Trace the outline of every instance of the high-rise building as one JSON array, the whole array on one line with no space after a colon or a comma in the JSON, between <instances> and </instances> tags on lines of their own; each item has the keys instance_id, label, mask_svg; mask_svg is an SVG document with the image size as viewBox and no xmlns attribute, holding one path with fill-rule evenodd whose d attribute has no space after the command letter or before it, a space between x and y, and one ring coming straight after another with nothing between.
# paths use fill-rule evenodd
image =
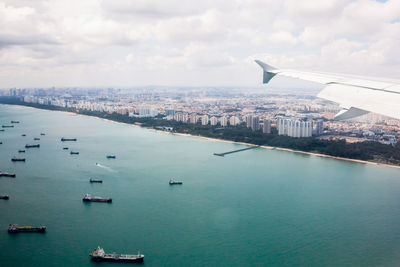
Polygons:
<instances>
[{"instance_id":1,"label":"high-rise building","mask_svg":"<svg viewBox=\"0 0 400 267\"><path fill-rule=\"evenodd\" d=\"M244 118L246 119L246 124L247 128L251 128L252 122L252 115L248 115Z\"/></svg>"},{"instance_id":2,"label":"high-rise building","mask_svg":"<svg viewBox=\"0 0 400 267\"><path fill-rule=\"evenodd\" d=\"M270 120L265 118L263 121L263 133L267 133L267 134L271 133L271 122Z\"/></svg>"},{"instance_id":3,"label":"high-rise building","mask_svg":"<svg viewBox=\"0 0 400 267\"><path fill-rule=\"evenodd\" d=\"M194 114L194 113L190 115L190 123L196 124L198 120L198 118L197 114Z\"/></svg>"},{"instance_id":4,"label":"high-rise building","mask_svg":"<svg viewBox=\"0 0 400 267\"><path fill-rule=\"evenodd\" d=\"M260 129L259 117L254 117L256 116L252 117L251 122L251 129L254 131L256 131Z\"/></svg>"},{"instance_id":5,"label":"high-rise building","mask_svg":"<svg viewBox=\"0 0 400 267\"><path fill-rule=\"evenodd\" d=\"M296 119L290 120L292 119L279 119L278 122L278 134L281 135L287 135L291 137L308 137L312 136L312 131L313 125L312 121L301 121Z\"/></svg>"},{"instance_id":6,"label":"high-rise building","mask_svg":"<svg viewBox=\"0 0 400 267\"><path fill-rule=\"evenodd\" d=\"M201 121L202 125L208 125L209 123L209 119L208 115L204 115L201 117Z\"/></svg>"},{"instance_id":7,"label":"high-rise building","mask_svg":"<svg viewBox=\"0 0 400 267\"><path fill-rule=\"evenodd\" d=\"M321 135L323 132L323 120L317 120L315 124L315 134L317 135Z\"/></svg>"},{"instance_id":8,"label":"high-rise building","mask_svg":"<svg viewBox=\"0 0 400 267\"><path fill-rule=\"evenodd\" d=\"M139 110L139 117L153 117L157 116L158 112L157 109L150 107L140 107Z\"/></svg>"},{"instance_id":9,"label":"high-rise building","mask_svg":"<svg viewBox=\"0 0 400 267\"><path fill-rule=\"evenodd\" d=\"M214 116L210 118L210 123L213 127L214 126L218 124L218 119Z\"/></svg>"},{"instance_id":10,"label":"high-rise building","mask_svg":"<svg viewBox=\"0 0 400 267\"><path fill-rule=\"evenodd\" d=\"M236 126L236 125L240 124L240 119L238 117L234 116L232 116L229 120L229 124L232 126Z\"/></svg>"},{"instance_id":11,"label":"high-rise building","mask_svg":"<svg viewBox=\"0 0 400 267\"><path fill-rule=\"evenodd\" d=\"M166 109L165 111L165 115L168 116L174 116L175 114L175 110L171 109Z\"/></svg>"},{"instance_id":12,"label":"high-rise building","mask_svg":"<svg viewBox=\"0 0 400 267\"><path fill-rule=\"evenodd\" d=\"M224 116L220 118L220 123L222 127L226 127L228 123L228 121L227 117Z\"/></svg>"}]
</instances>

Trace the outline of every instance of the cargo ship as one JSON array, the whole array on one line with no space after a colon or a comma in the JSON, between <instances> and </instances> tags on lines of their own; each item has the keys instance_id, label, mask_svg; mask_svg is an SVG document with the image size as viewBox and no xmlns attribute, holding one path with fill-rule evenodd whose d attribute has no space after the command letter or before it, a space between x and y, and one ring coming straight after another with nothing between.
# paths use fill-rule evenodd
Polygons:
<instances>
[{"instance_id":1,"label":"cargo ship","mask_svg":"<svg viewBox=\"0 0 400 267\"><path fill-rule=\"evenodd\" d=\"M0 199L8 200L9 198L9 196L7 195L0 195Z\"/></svg>"},{"instance_id":2,"label":"cargo ship","mask_svg":"<svg viewBox=\"0 0 400 267\"><path fill-rule=\"evenodd\" d=\"M89 254L91 258L91 260L99 262L124 262L128 263L143 262L144 260L144 255L140 254L140 252L136 255L123 254L111 253L105 253L104 249L99 246L99 247Z\"/></svg>"},{"instance_id":3,"label":"cargo ship","mask_svg":"<svg viewBox=\"0 0 400 267\"><path fill-rule=\"evenodd\" d=\"M16 176L16 174L5 173L4 171L4 173L0 173L0 177L8 177L15 178Z\"/></svg>"},{"instance_id":4,"label":"cargo ship","mask_svg":"<svg viewBox=\"0 0 400 267\"><path fill-rule=\"evenodd\" d=\"M25 150L18 150L18 153L25 153Z\"/></svg>"},{"instance_id":5,"label":"cargo ship","mask_svg":"<svg viewBox=\"0 0 400 267\"><path fill-rule=\"evenodd\" d=\"M61 140L62 142L67 141L77 141L77 139L75 138L66 138L62 137Z\"/></svg>"},{"instance_id":6,"label":"cargo ship","mask_svg":"<svg viewBox=\"0 0 400 267\"><path fill-rule=\"evenodd\" d=\"M169 182L169 185L181 185L184 183L180 181L175 181L171 179Z\"/></svg>"},{"instance_id":7,"label":"cargo ship","mask_svg":"<svg viewBox=\"0 0 400 267\"><path fill-rule=\"evenodd\" d=\"M70 148L66 147L63 147L63 150L68 150Z\"/></svg>"},{"instance_id":8,"label":"cargo ship","mask_svg":"<svg viewBox=\"0 0 400 267\"><path fill-rule=\"evenodd\" d=\"M102 183L103 181L99 179L90 178L90 183Z\"/></svg>"},{"instance_id":9,"label":"cargo ship","mask_svg":"<svg viewBox=\"0 0 400 267\"><path fill-rule=\"evenodd\" d=\"M116 159L116 156L114 155L107 155L106 158L109 159Z\"/></svg>"},{"instance_id":10,"label":"cargo ship","mask_svg":"<svg viewBox=\"0 0 400 267\"><path fill-rule=\"evenodd\" d=\"M35 138L32 140L38 141L41 139L39 138Z\"/></svg>"},{"instance_id":11,"label":"cargo ship","mask_svg":"<svg viewBox=\"0 0 400 267\"><path fill-rule=\"evenodd\" d=\"M12 162L16 162L21 161L19 162L24 162L27 160L24 158L17 158L15 157L11 159Z\"/></svg>"},{"instance_id":12,"label":"cargo ship","mask_svg":"<svg viewBox=\"0 0 400 267\"><path fill-rule=\"evenodd\" d=\"M12 124L15 123L19 123L19 121L16 121L12 120L11 122Z\"/></svg>"},{"instance_id":13,"label":"cargo ship","mask_svg":"<svg viewBox=\"0 0 400 267\"><path fill-rule=\"evenodd\" d=\"M2 125L2 128L12 128L15 126L11 125Z\"/></svg>"},{"instance_id":14,"label":"cargo ship","mask_svg":"<svg viewBox=\"0 0 400 267\"><path fill-rule=\"evenodd\" d=\"M5 130L4 129L0 129L0 131L4 132Z\"/></svg>"},{"instance_id":15,"label":"cargo ship","mask_svg":"<svg viewBox=\"0 0 400 267\"><path fill-rule=\"evenodd\" d=\"M104 202L111 203L113 199L109 198L93 197L92 198L90 194L85 194L85 195L82 200L82 201L87 202Z\"/></svg>"},{"instance_id":16,"label":"cargo ship","mask_svg":"<svg viewBox=\"0 0 400 267\"><path fill-rule=\"evenodd\" d=\"M40 144L27 144L26 143L25 148L39 148L40 146Z\"/></svg>"},{"instance_id":17,"label":"cargo ship","mask_svg":"<svg viewBox=\"0 0 400 267\"><path fill-rule=\"evenodd\" d=\"M25 134L20 135L24 137L27 135Z\"/></svg>"},{"instance_id":18,"label":"cargo ship","mask_svg":"<svg viewBox=\"0 0 400 267\"><path fill-rule=\"evenodd\" d=\"M73 155L78 155L80 153L78 152L71 151L70 154Z\"/></svg>"},{"instance_id":19,"label":"cargo ship","mask_svg":"<svg viewBox=\"0 0 400 267\"><path fill-rule=\"evenodd\" d=\"M40 133L41 136L44 136L46 134L44 133Z\"/></svg>"},{"instance_id":20,"label":"cargo ship","mask_svg":"<svg viewBox=\"0 0 400 267\"><path fill-rule=\"evenodd\" d=\"M35 232L44 233L46 230L46 226L35 227L29 226L19 226L15 224L10 224L8 228L8 232L11 233L28 232Z\"/></svg>"}]
</instances>

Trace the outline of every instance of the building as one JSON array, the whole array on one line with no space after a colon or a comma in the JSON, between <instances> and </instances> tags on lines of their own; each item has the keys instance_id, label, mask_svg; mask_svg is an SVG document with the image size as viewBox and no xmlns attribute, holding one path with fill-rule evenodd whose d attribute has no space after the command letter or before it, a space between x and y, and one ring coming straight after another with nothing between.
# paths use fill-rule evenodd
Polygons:
<instances>
[{"instance_id":1,"label":"building","mask_svg":"<svg viewBox=\"0 0 400 267\"><path fill-rule=\"evenodd\" d=\"M323 120L317 120L315 124L315 133L316 135L320 135L323 134Z\"/></svg>"},{"instance_id":2,"label":"building","mask_svg":"<svg viewBox=\"0 0 400 267\"><path fill-rule=\"evenodd\" d=\"M174 116L175 114L175 110L171 109L166 109L165 111L165 115L168 116Z\"/></svg>"},{"instance_id":3,"label":"building","mask_svg":"<svg viewBox=\"0 0 400 267\"><path fill-rule=\"evenodd\" d=\"M216 126L218 123L218 119L214 116L210 118L210 123L212 126Z\"/></svg>"},{"instance_id":4,"label":"building","mask_svg":"<svg viewBox=\"0 0 400 267\"><path fill-rule=\"evenodd\" d=\"M209 123L209 119L208 115L205 115L201 116L201 121L202 125L208 125Z\"/></svg>"},{"instance_id":5,"label":"building","mask_svg":"<svg viewBox=\"0 0 400 267\"><path fill-rule=\"evenodd\" d=\"M197 114L191 114L189 120L190 123L195 124L198 122L198 118Z\"/></svg>"},{"instance_id":6,"label":"building","mask_svg":"<svg viewBox=\"0 0 400 267\"><path fill-rule=\"evenodd\" d=\"M300 138L301 137L311 137L312 135L313 123L312 121L301 121L297 119L279 119L278 122L278 134L281 135L286 135L292 137Z\"/></svg>"},{"instance_id":7,"label":"building","mask_svg":"<svg viewBox=\"0 0 400 267\"><path fill-rule=\"evenodd\" d=\"M263 133L265 133L270 134L271 132L271 120L265 118L263 121L263 129L262 127Z\"/></svg>"},{"instance_id":8,"label":"building","mask_svg":"<svg viewBox=\"0 0 400 267\"><path fill-rule=\"evenodd\" d=\"M232 126L236 126L236 125L240 124L240 119L238 117L234 116L232 116L229 120L229 124Z\"/></svg>"},{"instance_id":9,"label":"building","mask_svg":"<svg viewBox=\"0 0 400 267\"><path fill-rule=\"evenodd\" d=\"M220 118L220 123L222 127L226 127L228 125L228 121L227 117L224 116Z\"/></svg>"},{"instance_id":10,"label":"building","mask_svg":"<svg viewBox=\"0 0 400 267\"><path fill-rule=\"evenodd\" d=\"M252 117L251 120L251 129L254 131L256 131L260 129L260 124L259 117Z\"/></svg>"},{"instance_id":11,"label":"building","mask_svg":"<svg viewBox=\"0 0 400 267\"><path fill-rule=\"evenodd\" d=\"M139 117L154 117L158 115L158 111L154 108L150 107L140 107L139 110Z\"/></svg>"}]
</instances>

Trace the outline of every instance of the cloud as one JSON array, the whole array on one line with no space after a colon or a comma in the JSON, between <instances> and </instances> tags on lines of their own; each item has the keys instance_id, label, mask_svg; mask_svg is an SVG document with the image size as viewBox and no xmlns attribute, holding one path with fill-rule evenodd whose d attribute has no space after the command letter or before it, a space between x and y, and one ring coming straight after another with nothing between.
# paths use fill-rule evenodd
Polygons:
<instances>
[{"instance_id":1,"label":"cloud","mask_svg":"<svg viewBox=\"0 0 400 267\"><path fill-rule=\"evenodd\" d=\"M201 1L123 0L104 1L100 0L36 0L0 0L0 81L3 86L38 86L47 84L60 85L67 83L86 86L103 82L115 82L115 86L140 84L219 85L259 85L257 68L252 59L262 57L272 64L279 67L312 69L327 71L348 71L355 74L382 75L395 78L400 76L400 0L390 0L383 2L368 0L328 0L324 1L266 0L205 0ZM102 80L96 76L108 77ZM159 75L146 75L155 72Z\"/></svg>"}]
</instances>

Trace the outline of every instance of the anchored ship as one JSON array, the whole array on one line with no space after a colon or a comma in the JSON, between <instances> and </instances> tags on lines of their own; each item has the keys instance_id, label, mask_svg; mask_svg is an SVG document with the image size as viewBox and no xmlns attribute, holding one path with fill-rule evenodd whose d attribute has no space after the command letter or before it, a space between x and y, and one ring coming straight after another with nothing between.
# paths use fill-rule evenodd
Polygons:
<instances>
[{"instance_id":1,"label":"anchored ship","mask_svg":"<svg viewBox=\"0 0 400 267\"><path fill-rule=\"evenodd\" d=\"M93 252L89 254L91 258L91 260L101 262L105 261L112 262L127 262L131 263L138 262L143 262L144 258L144 255L139 252L138 253L137 255L121 254L113 253L105 253L104 249L99 246L98 247L98 248L93 251Z\"/></svg>"},{"instance_id":2,"label":"anchored ship","mask_svg":"<svg viewBox=\"0 0 400 267\"><path fill-rule=\"evenodd\" d=\"M91 195L89 194L85 194L85 195L82 200L82 201L87 202L104 202L111 203L112 201L112 199L110 198L103 198L95 196L96 197L91 197Z\"/></svg>"},{"instance_id":3,"label":"anchored ship","mask_svg":"<svg viewBox=\"0 0 400 267\"><path fill-rule=\"evenodd\" d=\"M175 181L171 179L169 182L169 185L181 185L184 183L180 181Z\"/></svg>"},{"instance_id":4,"label":"anchored ship","mask_svg":"<svg viewBox=\"0 0 400 267\"><path fill-rule=\"evenodd\" d=\"M90 178L90 182L93 183L102 183L103 181L99 179Z\"/></svg>"},{"instance_id":5,"label":"anchored ship","mask_svg":"<svg viewBox=\"0 0 400 267\"><path fill-rule=\"evenodd\" d=\"M63 147L63 150L68 150L70 148L66 147Z\"/></svg>"},{"instance_id":6,"label":"anchored ship","mask_svg":"<svg viewBox=\"0 0 400 267\"><path fill-rule=\"evenodd\" d=\"M36 137L34 139L35 141L39 141L41 139Z\"/></svg>"},{"instance_id":7,"label":"anchored ship","mask_svg":"<svg viewBox=\"0 0 400 267\"><path fill-rule=\"evenodd\" d=\"M40 144L32 144L34 145L30 144L26 144L25 148L39 148L40 146Z\"/></svg>"},{"instance_id":8,"label":"anchored ship","mask_svg":"<svg viewBox=\"0 0 400 267\"><path fill-rule=\"evenodd\" d=\"M16 224L10 224L8 228L8 232L11 233L28 232L37 232L44 233L46 230L46 226L35 227L29 226L19 226Z\"/></svg>"},{"instance_id":9,"label":"anchored ship","mask_svg":"<svg viewBox=\"0 0 400 267\"><path fill-rule=\"evenodd\" d=\"M12 120L11 123L19 123L19 121L16 121Z\"/></svg>"},{"instance_id":10,"label":"anchored ship","mask_svg":"<svg viewBox=\"0 0 400 267\"><path fill-rule=\"evenodd\" d=\"M44 136L46 134L44 133L40 133L41 136Z\"/></svg>"},{"instance_id":11,"label":"anchored ship","mask_svg":"<svg viewBox=\"0 0 400 267\"><path fill-rule=\"evenodd\" d=\"M61 141L65 142L63 141L77 141L77 139L75 138L66 138L62 137L61 140Z\"/></svg>"},{"instance_id":12,"label":"anchored ship","mask_svg":"<svg viewBox=\"0 0 400 267\"><path fill-rule=\"evenodd\" d=\"M0 177L10 177L15 178L16 176L16 174L5 173L4 171L4 173L0 173Z\"/></svg>"},{"instance_id":13,"label":"anchored ship","mask_svg":"<svg viewBox=\"0 0 400 267\"><path fill-rule=\"evenodd\" d=\"M20 135L24 137L27 135L25 134Z\"/></svg>"},{"instance_id":14,"label":"anchored ship","mask_svg":"<svg viewBox=\"0 0 400 267\"><path fill-rule=\"evenodd\" d=\"M2 128L12 128L15 126L11 125L2 125Z\"/></svg>"},{"instance_id":15,"label":"anchored ship","mask_svg":"<svg viewBox=\"0 0 400 267\"><path fill-rule=\"evenodd\" d=\"M19 161L24 162L27 160L24 158L17 158L15 157L11 159L12 162L16 162Z\"/></svg>"},{"instance_id":16,"label":"anchored ship","mask_svg":"<svg viewBox=\"0 0 400 267\"><path fill-rule=\"evenodd\" d=\"M0 199L8 200L9 198L9 196L7 195L0 195Z\"/></svg>"},{"instance_id":17,"label":"anchored ship","mask_svg":"<svg viewBox=\"0 0 400 267\"><path fill-rule=\"evenodd\" d=\"M114 155L107 155L106 158L109 159L116 159L116 156Z\"/></svg>"},{"instance_id":18,"label":"anchored ship","mask_svg":"<svg viewBox=\"0 0 400 267\"><path fill-rule=\"evenodd\" d=\"M70 154L73 155L78 155L80 153L78 152L71 151Z\"/></svg>"},{"instance_id":19,"label":"anchored ship","mask_svg":"<svg viewBox=\"0 0 400 267\"><path fill-rule=\"evenodd\" d=\"M25 153L25 150L18 150L18 153Z\"/></svg>"}]
</instances>

